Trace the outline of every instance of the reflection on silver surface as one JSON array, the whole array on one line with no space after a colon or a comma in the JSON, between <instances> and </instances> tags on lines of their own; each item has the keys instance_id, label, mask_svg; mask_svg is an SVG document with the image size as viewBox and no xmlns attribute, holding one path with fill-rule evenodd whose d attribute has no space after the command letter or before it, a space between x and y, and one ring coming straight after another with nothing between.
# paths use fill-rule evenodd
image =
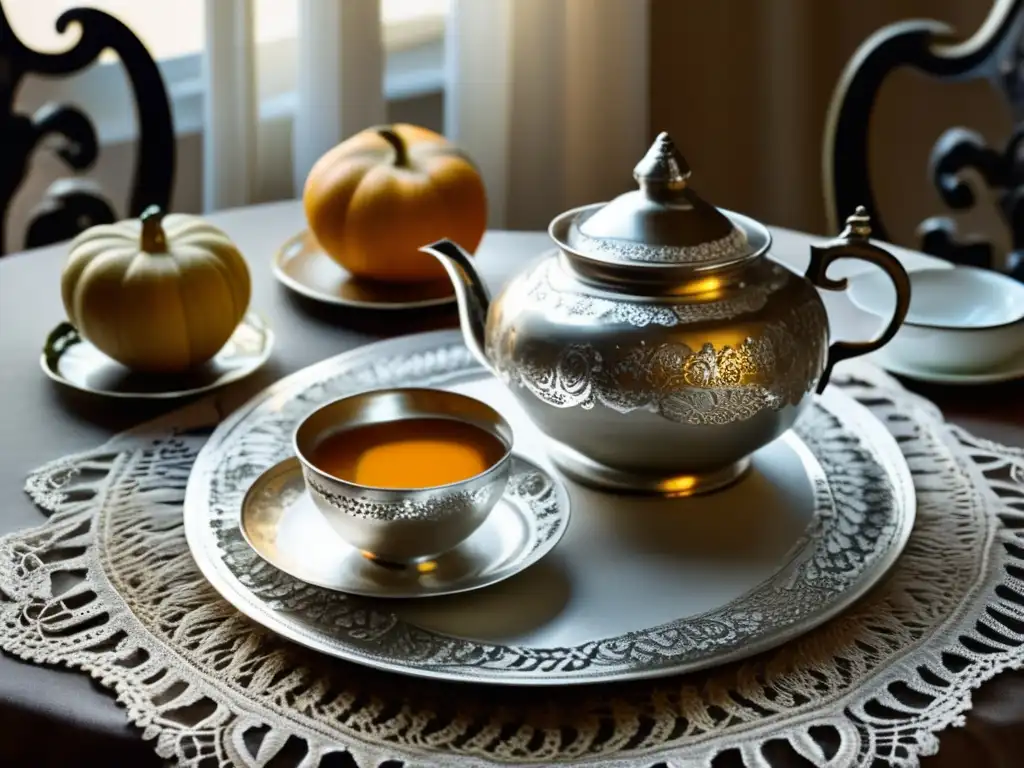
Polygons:
<instances>
[{"instance_id":1,"label":"reflection on silver surface","mask_svg":"<svg viewBox=\"0 0 1024 768\"><path fill-rule=\"evenodd\" d=\"M346 593L389 598L414 598L449 594L478 589L511 577L539 560L556 545L569 525L569 502L564 488L546 473L519 457L513 457L508 489L481 527L460 545L435 559L397 567L376 563L341 539L317 510L305 489L298 459L286 459L260 476L247 493L241 511L240 530L254 550L271 565L305 582Z\"/></svg>"},{"instance_id":2,"label":"reflection on silver surface","mask_svg":"<svg viewBox=\"0 0 1024 768\"><path fill-rule=\"evenodd\" d=\"M40 360L44 373L55 381L82 391L117 398L142 399L171 399L196 395L244 378L257 370L269 359L274 343L274 334L264 320L255 312L249 312L221 350L207 363L192 371L173 375L136 373L111 359L78 334L73 327L65 323L52 332Z\"/></svg>"},{"instance_id":3,"label":"reflection on silver surface","mask_svg":"<svg viewBox=\"0 0 1024 768\"><path fill-rule=\"evenodd\" d=\"M278 634L321 652L378 668L417 676L512 685L572 684L669 675L707 667L761 652L821 624L860 597L887 572L904 546L914 521L914 485L896 442L866 409L834 389L815 399L794 431L755 454L750 471L732 487L712 495L678 499L607 494L568 483L574 518L563 541L538 565L498 585L464 595L413 601L384 601L350 596L304 584L259 560L238 532L238 514L245 491L263 471L289 456L288 435L311 408L347 393L373 388L411 385L444 387L480 399L500 411L515 430L517 451L550 472L544 437L507 389L481 369L453 331L394 339L328 360L281 381L237 411L212 436L196 461L185 500L185 528L196 561L217 590L241 611Z\"/></svg>"},{"instance_id":4,"label":"reflection on silver surface","mask_svg":"<svg viewBox=\"0 0 1024 768\"><path fill-rule=\"evenodd\" d=\"M442 634L507 645L542 647L582 645L597 638L623 636L713 610L738 599L772 577L807 542L803 539L817 516L834 514L834 507L816 508L814 484L824 482L823 469L798 438L788 435L759 454L747 477L724 492L685 499L670 499L647 496L622 497L569 483L571 504L578 512L562 545L550 557L550 568L558 572L560 581L569 585L569 597L555 615L539 608L548 600L545 587L520 584L518 593L504 600L508 610L523 616L515 626L494 626L481 616L489 615L490 593L433 601L430 605L395 609L400 618Z\"/></svg>"},{"instance_id":5,"label":"reflection on silver surface","mask_svg":"<svg viewBox=\"0 0 1024 768\"><path fill-rule=\"evenodd\" d=\"M319 247L308 231L303 231L286 241L275 255L272 266L275 277L288 288L314 301L346 307L387 310L407 310L455 304L454 291L448 280L410 285L379 283L358 280L328 257Z\"/></svg>"},{"instance_id":6,"label":"reflection on silver surface","mask_svg":"<svg viewBox=\"0 0 1024 768\"><path fill-rule=\"evenodd\" d=\"M669 476L629 472L601 464L564 444L549 439L548 450L555 465L564 473L578 482L595 488L624 493L649 494L670 498L679 498L705 494L720 490L736 482L750 469L751 461L748 456L721 469L703 474L692 474Z\"/></svg>"}]
</instances>

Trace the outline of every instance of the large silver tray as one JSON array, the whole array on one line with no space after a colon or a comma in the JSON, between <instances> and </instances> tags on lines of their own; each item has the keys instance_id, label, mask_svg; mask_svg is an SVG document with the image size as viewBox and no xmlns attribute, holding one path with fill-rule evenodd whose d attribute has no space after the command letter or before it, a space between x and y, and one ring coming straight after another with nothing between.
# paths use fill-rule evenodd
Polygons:
<instances>
[{"instance_id":1,"label":"large silver tray","mask_svg":"<svg viewBox=\"0 0 1024 768\"><path fill-rule=\"evenodd\" d=\"M263 471L289 455L291 432L305 414L327 400L367 388L408 385L445 387L473 395L500 409L515 429L516 450L550 469L541 435L500 384L477 366L455 331L439 331L379 343L325 361L279 381L238 410L215 431L195 462L186 493L185 528L194 559L215 588L244 614L278 634L326 654L386 670L424 677L515 685L568 684L653 677L695 670L758 653L811 629L844 609L877 582L898 557L914 524L915 500L911 477L895 441L867 410L833 387L804 416L795 429L755 455L751 474L730 489L706 497L672 500L602 494L567 482L574 514L565 538L544 560L508 581L474 593L416 601L382 601L343 595L302 583L270 566L249 549L237 529L240 504L247 487Z\"/></svg>"}]
</instances>

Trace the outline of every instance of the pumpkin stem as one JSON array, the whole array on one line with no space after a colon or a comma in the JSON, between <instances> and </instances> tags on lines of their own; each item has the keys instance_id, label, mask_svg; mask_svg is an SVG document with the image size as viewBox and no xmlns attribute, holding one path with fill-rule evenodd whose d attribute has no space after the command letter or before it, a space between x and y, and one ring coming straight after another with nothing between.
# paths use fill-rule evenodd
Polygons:
<instances>
[{"instance_id":1,"label":"pumpkin stem","mask_svg":"<svg viewBox=\"0 0 1024 768\"><path fill-rule=\"evenodd\" d=\"M142 225L141 238L141 250L151 254L164 253L168 252L166 237L162 224L162 220L165 214L163 210L157 205L151 205L144 210L140 217Z\"/></svg>"},{"instance_id":2,"label":"pumpkin stem","mask_svg":"<svg viewBox=\"0 0 1024 768\"><path fill-rule=\"evenodd\" d=\"M407 167L409 164L408 150L404 140L394 131L389 128L379 128L377 133L391 145L395 152L395 156L394 163L395 167Z\"/></svg>"}]
</instances>

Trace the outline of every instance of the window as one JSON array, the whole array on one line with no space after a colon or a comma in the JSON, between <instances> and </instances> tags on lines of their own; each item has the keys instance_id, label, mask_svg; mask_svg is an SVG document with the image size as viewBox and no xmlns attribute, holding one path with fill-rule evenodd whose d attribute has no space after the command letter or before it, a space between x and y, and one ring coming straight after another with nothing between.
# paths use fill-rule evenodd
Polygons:
<instances>
[{"instance_id":1,"label":"window","mask_svg":"<svg viewBox=\"0 0 1024 768\"><path fill-rule=\"evenodd\" d=\"M200 131L202 123L202 51L204 40L204 3L212 0L21 0L4 5L13 29L26 45L41 51L66 50L78 36L74 29L61 36L55 29L56 19L68 8L86 6L107 10L134 30L159 63L170 96L178 133ZM389 98L400 98L440 90L443 86L443 34L450 0L380 0L384 42L387 55L384 89ZM113 52L104 52L100 64L77 76L53 81L33 80L19 95L19 108L31 110L48 100L80 103L95 121L101 142L115 142L129 139L134 133L134 115L127 82ZM298 0L254 0L261 118L279 117L290 108L298 18Z\"/></svg>"}]
</instances>

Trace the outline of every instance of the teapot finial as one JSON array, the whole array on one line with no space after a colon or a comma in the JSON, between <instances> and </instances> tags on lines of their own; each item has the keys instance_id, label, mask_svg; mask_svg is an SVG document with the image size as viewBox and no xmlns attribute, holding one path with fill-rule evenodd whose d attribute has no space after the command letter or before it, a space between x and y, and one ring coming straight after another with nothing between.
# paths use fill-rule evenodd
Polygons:
<instances>
[{"instance_id":1,"label":"teapot finial","mask_svg":"<svg viewBox=\"0 0 1024 768\"><path fill-rule=\"evenodd\" d=\"M684 188L691 173L689 165L667 132L661 132L639 163L635 166L633 176L642 188L655 187L666 187L673 190Z\"/></svg>"},{"instance_id":2,"label":"teapot finial","mask_svg":"<svg viewBox=\"0 0 1024 768\"><path fill-rule=\"evenodd\" d=\"M871 232L871 222L870 217L864 205L858 205L853 214L848 217L846 221L846 227L840 237L864 239L870 238Z\"/></svg>"}]
</instances>

